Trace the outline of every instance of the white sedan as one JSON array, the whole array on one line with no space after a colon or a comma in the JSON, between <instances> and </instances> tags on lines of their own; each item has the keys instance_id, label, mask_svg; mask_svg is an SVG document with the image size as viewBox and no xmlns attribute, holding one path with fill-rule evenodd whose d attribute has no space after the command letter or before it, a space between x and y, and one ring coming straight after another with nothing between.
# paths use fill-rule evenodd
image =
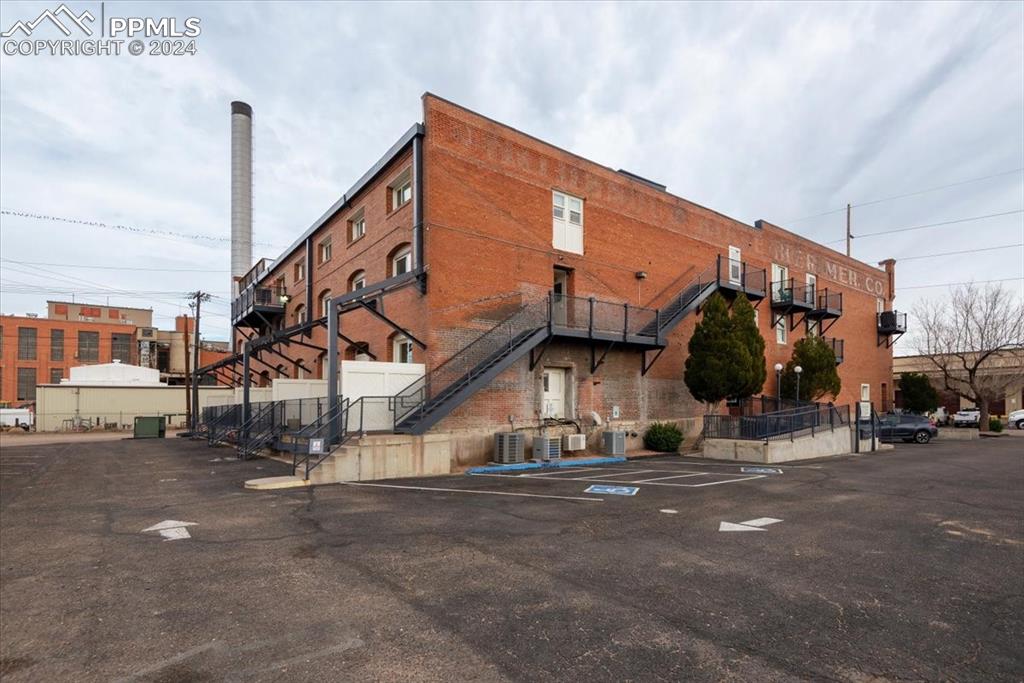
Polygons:
<instances>
[{"instance_id":1,"label":"white sedan","mask_svg":"<svg viewBox=\"0 0 1024 683\"><path fill-rule=\"evenodd\" d=\"M1013 411L1008 415L1007 421L1010 425L1014 426L1018 429L1024 430L1024 409Z\"/></svg>"}]
</instances>

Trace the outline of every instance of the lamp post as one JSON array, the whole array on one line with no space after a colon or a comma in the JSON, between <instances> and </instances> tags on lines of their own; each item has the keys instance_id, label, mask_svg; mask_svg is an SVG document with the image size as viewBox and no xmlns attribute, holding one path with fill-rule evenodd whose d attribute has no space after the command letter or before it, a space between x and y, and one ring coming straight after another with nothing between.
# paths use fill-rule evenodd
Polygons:
<instances>
[{"instance_id":1,"label":"lamp post","mask_svg":"<svg viewBox=\"0 0 1024 683\"><path fill-rule=\"evenodd\" d=\"M776 373L777 385L777 405L776 410L781 409L781 374L784 366L780 363L775 363L774 368Z\"/></svg>"},{"instance_id":2,"label":"lamp post","mask_svg":"<svg viewBox=\"0 0 1024 683\"><path fill-rule=\"evenodd\" d=\"M799 403L800 397L800 379L802 371L802 367L798 365L794 367L794 371L796 374L796 398Z\"/></svg>"}]
</instances>

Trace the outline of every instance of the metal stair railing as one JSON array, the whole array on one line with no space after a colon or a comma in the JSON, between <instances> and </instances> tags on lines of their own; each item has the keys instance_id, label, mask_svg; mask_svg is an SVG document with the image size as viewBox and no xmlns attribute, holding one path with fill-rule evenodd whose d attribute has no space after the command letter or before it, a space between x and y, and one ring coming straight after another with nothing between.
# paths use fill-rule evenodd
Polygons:
<instances>
[{"instance_id":1,"label":"metal stair railing","mask_svg":"<svg viewBox=\"0 0 1024 683\"><path fill-rule=\"evenodd\" d=\"M284 429L283 416L283 401L271 401L254 405L257 407L248 421L239 428L239 458L248 459L254 456L262 448L273 440Z\"/></svg>"},{"instance_id":2,"label":"metal stair railing","mask_svg":"<svg viewBox=\"0 0 1024 683\"><path fill-rule=\"evenodd\" d=\"M395 427L408 420L421 416L429 403L450 395L485 369L502 354L508 353L532 333L551 324L550 299L524 304L518 311L490 329L435 368L396 394L392 397Z\"/></svg>"},{"instance_id":3,"label":"metal stair railing","mask_svg":"<svg viewBox=\"0 0 1024 683\"><path fill-rule=\"evenodd\" d=\"M240 422L242 406L238 404L229 404L223 412L208 423L207 436L209 446L213 446L224 440L228 433L237 428Z\"/></svg>"},{"instance_id":4,"label":"metal stair railing","mask_svg":"<svg viewBox=\"0 0 1024 683\"><path fill-rule=\"evenodd\" d=\"M295 437L298 441L306 440L307 444L311 440L321 438L325 440L325 452L320 454L311 454L308 449L301 452L297 449L293 453L293 471L301 466L305 467L304 479L308 479L310 473L338 448L346 442L355 432L348 429L350 403L349 399L341 398L337 404L325 412L312 422L296 432ZM332 444L330 436L333 426L337 429L336 438ZM361 402L362 398L356 401Z\"/></svg>"},{"instance_id":5,"label":"metal stair railing","mask_svg":"<svg viewBox=\"0 0 1024 683\"><path fill-rule=\"evenodd\" d=\"M797 436L810 435L827 430L833 431L838 427L849 425L850 405L836 406L832 404L811 403L781 410L752 415L704 415L702 437L706 439L717 439L753 440L766 442L776 440L794 440Z\"/></svg>"}]
</instances>

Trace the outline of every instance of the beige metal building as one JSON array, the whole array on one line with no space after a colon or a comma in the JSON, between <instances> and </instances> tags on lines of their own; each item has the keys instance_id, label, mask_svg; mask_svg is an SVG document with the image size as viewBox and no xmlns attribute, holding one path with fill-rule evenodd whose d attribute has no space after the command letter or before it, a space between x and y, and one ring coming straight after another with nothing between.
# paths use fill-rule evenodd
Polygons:
<instances>
[{"instance_id":1,"label":"beige metal building","mask_svg":"<svg viewBox=\"0 0 1024 683\"><path fill-rule=\"evenodd\" d=\"M1024 348L1001 352L985 362L981 374L985 384L992 387L994 393L1000 397L990 403L990 414L994 416L1002 416L1024 407ZM917 372L926 374L939 392L947 411L952 412L965 408L975 407L973 403L945 390L941 372L929 358L917 355L893 357L894 387L897 387L896 396L896 407L902 406L898 383L902 372Z\"/></svg>"}]
</instances>

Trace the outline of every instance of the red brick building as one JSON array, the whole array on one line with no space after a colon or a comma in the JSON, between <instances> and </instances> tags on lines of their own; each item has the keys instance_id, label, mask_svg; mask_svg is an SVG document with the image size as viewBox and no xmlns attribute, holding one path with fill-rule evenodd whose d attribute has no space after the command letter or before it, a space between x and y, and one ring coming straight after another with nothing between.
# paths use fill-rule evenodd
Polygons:
<instances>
[{"instance_id":1,"label":"red brick building","mask_svg":"<svg viewBox=\"0 0 1024 683\"><path fill-rule=\"evenodd\" d=\"M423 98L423 124L417 124L275 262L260 262L243 281L233 315L239 352L249 337L284 335L325 315L325 300L350 292L339 326L346 358L365 351L373 359L424 362L429 379L404 398L444 398L444 387L459 389L445 405L422 408L417 419L397 420L401 432L445 431L458 435L460 461L484 461L491 433L516 425L538 425L545 414L592 425L592 414L638 428L654 420L693 418L704 410L689 394L682 379L687 343L699 315L699 303L715 289L729 296L744 290L758 305L758 322L766 341L766 364L786 363L797 338L824 330L836 347L843 387L837 403L871 400L881 408L893 394L889 336L903 324L879 332L879 312L892 312L895 262L867 265L762 220L749 225L674 195L657 183L595 163L428 93ZM266 382L275 377L324 376L326 323L303 331L304 345L289 345L285 355L254 355L250 369ZM495 373L484 368L498 336L507 332L515 348L514 359L494 361ZM482 384L456 386L457 380L475 372L489 375ZM770 369L765 393L775 392L775 375ZM532 334L545 325L552 334Z\"/></svg>"},{"instance_id":2,"label":"red brick building","mask_svg":"<svg viewBox=\"0 0 1024 683\"><path fill-rule=\"evenodd\" d=\"M184 384L185 325L187 319L190 335L189 345L193 344L194 319L177 316L175 331L163 331L152 326L152 310L83 303L48 301L46 318L30 316L0 316L0 405L18 406L35 400L35 386L42 384L56 384L69 376L69 368L76 366L118 362L159 369L162 381ZM201 348L200 363L212 363L225 357L229 353Z\"/></svg>"}]
</instances>

